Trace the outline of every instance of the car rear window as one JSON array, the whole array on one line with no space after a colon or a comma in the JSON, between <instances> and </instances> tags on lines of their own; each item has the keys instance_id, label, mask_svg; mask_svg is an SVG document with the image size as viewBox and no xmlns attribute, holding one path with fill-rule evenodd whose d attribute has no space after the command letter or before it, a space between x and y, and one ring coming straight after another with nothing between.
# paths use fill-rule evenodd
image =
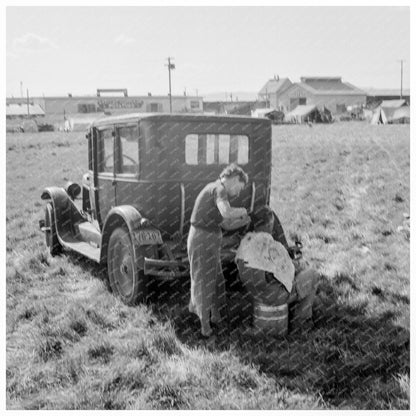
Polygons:
<instances>
[{"instance_id":1,"label":"car rear window","mask_svg":"<svg viewBox=\"0 0 416 416\"><path fill-rule=\"evenodd\" d=\"M244 165L248 163L249 157L249 141L247 136L243 135L215 134L190 134L185 137L185 162L189 165L226 165L230 163L236 163L240 165Z\"/></svg>"}]
</instances>

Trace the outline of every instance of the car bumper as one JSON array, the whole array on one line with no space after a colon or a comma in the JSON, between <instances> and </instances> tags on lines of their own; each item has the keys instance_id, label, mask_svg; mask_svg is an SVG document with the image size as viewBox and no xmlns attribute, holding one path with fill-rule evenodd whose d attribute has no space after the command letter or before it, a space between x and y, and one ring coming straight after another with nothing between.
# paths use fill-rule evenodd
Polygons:
<instances>
[{"instance_id":1,"label":"car bumper","mask_svg":"<svg viewBox=\"0 0 416 416\"><path fill-rule=\"evenodd\" d=\"M165 280L173 280L182 277L189 276L189 264L185 262L169 260L165 260L153 259L145 257L144 262L144 274L161 278Z\"/></svg>"}]
</instances>

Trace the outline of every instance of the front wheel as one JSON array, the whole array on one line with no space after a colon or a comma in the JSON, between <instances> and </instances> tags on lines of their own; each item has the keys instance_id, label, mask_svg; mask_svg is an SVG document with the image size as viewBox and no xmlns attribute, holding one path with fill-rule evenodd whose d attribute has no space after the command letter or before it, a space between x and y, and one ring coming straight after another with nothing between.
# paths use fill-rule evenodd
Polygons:
<instances>
[{"instance_id":1,"label":"front wheel","mask_svg":"<svg viewBox=\"0 0 416 416\"><path fill-rule=\"evenodd\" d=\"M146 285L144 271L139 269L132 242L129 234L124 228L120 227L114 230L111 235L108 243L107 262L109 282L111 289L115 295L119 297L122 301L128 305L133 305L145 299L145 289Z\"/></svg>"},{"instance_id":2,"label":"front wheel","mask_svg":"<svg viewBox=\"0 0 416 416\"><path fill-rule=\"evenodd\" d=\"M49 249L51 255L54 256L60 254L62 250L62 247L58 239L56 228L55 218L52 203L47 203L45 210L45 234L46 244Z\"/></svg>"}]
</instances>

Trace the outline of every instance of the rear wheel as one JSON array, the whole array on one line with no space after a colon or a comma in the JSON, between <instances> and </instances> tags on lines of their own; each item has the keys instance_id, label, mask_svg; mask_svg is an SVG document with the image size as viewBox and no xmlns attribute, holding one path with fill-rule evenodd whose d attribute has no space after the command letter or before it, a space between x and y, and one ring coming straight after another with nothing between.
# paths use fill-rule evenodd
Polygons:
<instances>
[{"instance_id":1,"label":"rear wheel","mask_svg":"<svg viewBox=\"0 0 416 416\"><path fill-rule=\"evenodd\" d=\"M126 229L119 227L114 230L111 235L108 243L107 262L109 282L112 291L117 296L126 304L132 305L145 299L145 276L143 270L139 269L137 260L134 252L134 248L129 234Z\"/></svg>"},{"instance_id":2,"label":"rear wheel","mask_svg":"<svg viewBox=\"0 0 416 416\"><path fill-rule=\"evenodd\" d=\"M55 219L53 207L51 203L47 203L45 210L45 229L46 227L45 234L46 244L49 249L51 255L54 256L61 253L62 247L58 239L57 235Z\"/></svg>"}]
</instances>

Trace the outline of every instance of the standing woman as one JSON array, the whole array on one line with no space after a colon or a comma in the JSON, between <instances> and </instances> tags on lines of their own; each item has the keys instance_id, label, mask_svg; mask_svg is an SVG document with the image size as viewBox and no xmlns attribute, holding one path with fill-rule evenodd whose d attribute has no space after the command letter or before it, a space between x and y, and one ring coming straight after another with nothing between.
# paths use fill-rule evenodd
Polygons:
<instances>
[{"instance_id":1,"label":"standing woman","mask_svg":"<svg viewBox=\"0 0 416 416\"><path fill-rule=\"evenodd\" d=\"M206 185L196 199L191 218L191 225L187 242L188 255L190 264L191 286L191 297L189 305L189 311L198 315L201 323L202 336L209 337L212 333L211 323L219 324L221 320L221 313L226 305L225 281L222 271L220 254L222 239L221 226L231 229L247 225L250 221L246 208L237 208L231 207L228 198L238 196L248 182L248 176L237 164L231 164L224 169L220 175L219 179Z\"/></svg>"}]
</instances>

